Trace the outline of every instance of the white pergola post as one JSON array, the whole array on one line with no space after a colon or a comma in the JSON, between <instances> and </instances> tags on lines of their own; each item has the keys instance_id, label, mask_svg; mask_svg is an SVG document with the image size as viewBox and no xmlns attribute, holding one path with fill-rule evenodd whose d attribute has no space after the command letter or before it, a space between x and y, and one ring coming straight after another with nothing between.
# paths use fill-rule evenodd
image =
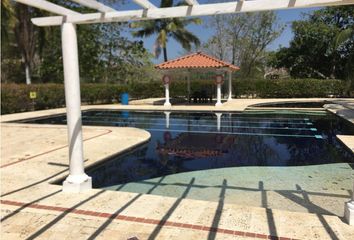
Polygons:
<instances>
[{"instance_id":1,"label":"white pergola post","mask_svg":"<svg viewBox=\"0 0 354 240\"><path fill-rule=\"evenodd\" d=\"M68 140L69 146L69 175L63 183L63 192L80 192L92 188L92 182L91 177L87 176L84 171L83 150L82 130L81 113L80 82L79 73L78 50L77 43L76 26L71 23L63 23L61 28L62 40L63 63L64 69L64 77L65 95L67 115Z\"/></svg>"},{"instance_id":2,"label":"white pergola post","mask_svg":"<svg viewBox=\"0 0 354 240\"><path fill-rule=\"evenodd\" d=\"M215 114L217 117L217 131L220 132L221 126L221 119L222 113L215 113Z\"/></svg>"},{"instance_id":3,"label":"white pergola post","mask_svg":"<svg viewBox=\"0 0 354 240\"><path fill-rule=\"evenodd\" d=\"M354 183L353 185L353 189L352 193L351 200L345 204L345 215L344 213L345 218L349 225L354 225Z\"/></svg>"},{"instance_id":4,"label":"white pergola post","mask_svg":"<svg viewBox=\"0 0 354 240\"><path fill-rule=\"evenodd\" d=\"M232 71L227 72L229 73L228 76L229 74L228 87L228 100L227 100L228 102L232 100Z\"/></svg>"},{"instance_id":5,"label":"white pergola post","mask_svg":"<svg viewBox=\"0 0 354 240\"><path fill-rule=\"evenodd\" d=\"M222 106L221 97L221 85L219 82L217 85L217 101L215 105L217 107L218 107Z\"/></svg>"},{"instance_id":6,"label":"white pergola post","mask_svg":"<svg viewBox=\"0 0 354 240\"><path fill-rule=\"evenodd\" d=\"M169 84L167 84L169 83L165 84L165 100L164 107L171 107L170 99L169 94Z\"/></svg>"}]
</instances>

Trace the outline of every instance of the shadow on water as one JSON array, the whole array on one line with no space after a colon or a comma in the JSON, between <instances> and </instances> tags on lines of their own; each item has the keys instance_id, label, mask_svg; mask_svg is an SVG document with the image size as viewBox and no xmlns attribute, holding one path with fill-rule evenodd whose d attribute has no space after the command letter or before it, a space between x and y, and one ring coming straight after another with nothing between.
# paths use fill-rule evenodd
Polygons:
<instances>
[{"instance_id":1,"label":"shadow on water","mask_svg":"<svg viewBox=\"0 0 354 240\"><path fill-rule=\"evenodd\" d=\"M225 186L221 185L211 185L193 184L192 187L201 189L206 188L222 188L224 187L229 190L239 190L256 192L260 191L259 188L245 187L241 187L229 185ZM134 184L153 185L157 187L153 189L155 189L160 186L164 187L165 186L172 186L187 187L191 185L187 183L162 183L162 179L157 182L153 182L148 180L143 180L138 182L134 182ZM312 195L328 197L335 197L349 199L351 195L351 190L348 190L348 195L344 194L325 193L319 192L307 191L308 194ZM296 194L301 192L297 190L278 190L278 192L288 193L292 193ZM118 188L122 190L122 185ZM165 176L161 177L165 179Z\"/></svg>"}]
</instances>

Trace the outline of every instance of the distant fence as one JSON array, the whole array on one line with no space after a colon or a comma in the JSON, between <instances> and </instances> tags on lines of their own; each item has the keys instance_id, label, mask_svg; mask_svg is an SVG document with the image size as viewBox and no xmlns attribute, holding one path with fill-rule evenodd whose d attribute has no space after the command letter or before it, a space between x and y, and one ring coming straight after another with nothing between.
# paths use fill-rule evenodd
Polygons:
<instances>
[{"instance_id":1,"label":"distant fence","mask_svg":"<svg viewBox=\"0 0 354 240\"><path fill-rule=\"evenodd\" d=\"M327 97L331 96L340 97L344 96L349 90L349 84L341 80L293 79L295 80L233 80L233 96L238 97L280 98L319 97ZM31 85L9 84L2 84L1 89L1 114L56 108L65 106L64 86L61 84L35 84ZM107 104L120 101L120 94L127 91L131 97L140 99L154 97L164 97L164 88L162 82L149 82L147 83L134 83L129 85L107 84L81 84L81 99L84 104ZM171 96L187 96L187 82L184 80L175 80L170 85ZM214 80L199 80L197 81L191 81L191 91L199 91L203 89L210 91L214 94L215 90ZM34 100L30 98L30 92L36 92L36 97ZM223 88L227 93L227 81L225 81Z\"/></svg>"}]
</instances>

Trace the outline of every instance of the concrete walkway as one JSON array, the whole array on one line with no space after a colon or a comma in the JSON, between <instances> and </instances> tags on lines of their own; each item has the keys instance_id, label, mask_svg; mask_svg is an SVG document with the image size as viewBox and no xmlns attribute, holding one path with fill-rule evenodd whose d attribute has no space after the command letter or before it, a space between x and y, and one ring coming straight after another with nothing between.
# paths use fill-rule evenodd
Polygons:
<instances>
[{"instance_id":1,"label":"concrete walkway","mask_svg":"<svg viewBox=\"0 0 354 240\"><path fill-rule=\"evenodd\" d=\"M335 216L283 211L279 210L238 205L225 203L222 190L218 202L214 202L186 199L194 182L192 178L179 198L94 189L81 194L70 194L61 192L61 186L50 183L68 174L66 127L61 126L1 123L1 217L1 236L5 239L264 239L268 238L281 239L354 239L354 227L349 226ZM149 133L143 130L131 128L84 127L84 147L86 166L94 164L110 156L149 140ZM64 109L51 110L2 116L2 122L6 121L64 113ZM129 109L133 106L87 106L82 108ZM245 104L229 106L229 110L242 109ZM146 106L144 110L159 109ZM306 194L298 196L306 201ZM206 106L203 110L214 108Z\"/></svg>"}]
</instances>

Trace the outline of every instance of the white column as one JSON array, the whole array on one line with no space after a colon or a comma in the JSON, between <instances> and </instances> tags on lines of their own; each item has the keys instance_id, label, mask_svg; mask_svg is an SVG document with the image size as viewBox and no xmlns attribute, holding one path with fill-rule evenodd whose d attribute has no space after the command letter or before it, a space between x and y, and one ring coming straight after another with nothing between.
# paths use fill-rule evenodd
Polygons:
<instances>
[{"instance_id":1,"label":"white column","mask_svg":"<svg viewBox=\"0 0 354 240\"><path fill-rule=\"evenodd\" d=\"M345 204L345 212L344 214L345 218L349 225L354 225L354 183L353 185L353 189L352 193L351 200Z\"/></svg>"},{"instance_id":2,"label":"white column","mask_svg":"<svg viewBox=\"0 0 354 240\"><path fill-rule=\"evenodd\" d=\"M217 117L217 131L220 132L221 128L221 119L222 113L215 113L215 114Z\"/></svg>"},{"instance_id":3,"label":"white column","mask_svg":"<svg viewBox=\"0 0 354 240\"><path fill-rule=\"evenodd\" d=\"M228 100L226 101L231 101L232 99L232 71L229 71L229 75L228 88Z\"/></svg>"},{"instance_id":4,"label":"white column","mask_svg":"<svg viewBox=\"0 0 354 240\"><path fill-rule=\"evenodd\" d=\"M170 100L169 93L169 84L165 84L165 101L164 106L167 107L171 107L171 104L169 98Z\"/></svg>"},{"instance_id":5,"label":"white column","mask_svg":"<svg viewBox=\"0 0 354 240\"><path fill-rule=\"evenodd\" d=\"M170 123L170 113L172 112L169 112L165 111L164 113L165 115L166 123L166 127L168 130Z\"/></svg>"},{"instance_id":6,"label":"white column","mask_svg":"<svg viewBox=\"0 0 354 240\"><path fill-rule=\"evenodd\" d=\"M217 101L215 105L217 107L218 107L222 106L221 99L221 84L217 84Z\"/></svg>"},{"instance_id":7,"label":"white column","mask_svg":"<svg viewBox=\"0 0 354 240\"><path fill-rule=\"evenodd\" d=\"M87 176L84 171L83 150L82 134L81 111L80 86L78 52L77 43L76 26L71 23L63 23L61 28L62 40L63 63L64 69L64 82L67 117L68 140L69 146L69 158L70 164L69 171L69 175L63 183L63 192L80 192L92 188L92 184L91 177Z\"/></svg>"}]
</instances>

